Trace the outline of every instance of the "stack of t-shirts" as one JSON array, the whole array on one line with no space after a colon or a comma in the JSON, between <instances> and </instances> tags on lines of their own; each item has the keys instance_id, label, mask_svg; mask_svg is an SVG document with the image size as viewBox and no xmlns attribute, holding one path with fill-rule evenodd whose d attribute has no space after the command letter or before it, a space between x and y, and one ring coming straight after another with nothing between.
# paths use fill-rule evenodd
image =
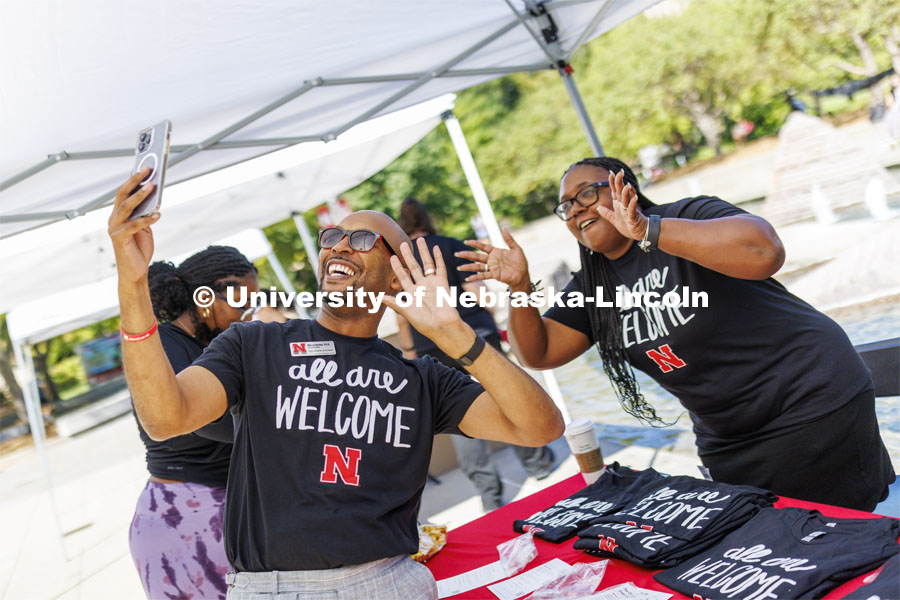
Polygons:
<instances>
[{"instance_id":1,"label":"stack of t-shirts","mask_svg":"<svg viewBox=\"0 0 900 600\"><path fill-rule=\"evenodd\" d=\"M643 471L636 471L613 462L595 482L569 497L523 520L515 520L513 526L516 532L532 531L536 537L555 543L560 543L572 537L592 519L620 510L629 503L643 486L664 476L651 468Z\"/></svg>"},{"instance_id":2,"label":"stack of t-shirts","mask_svg":"<svg viewBox=\"0 0 900 600\"><path fill-rule=\"evenodd\" d=\"M900 550L897 539L900 529L900 521L887 518L863 519L845 519L825 517L819 511L796 508L762 510L752 519L708 551L654 577L660 583L693 598L764 599L820 598L845 581L874 569ZM854 593L853 598L867 598Z\"/></svg>"},{"instance_id":3,"label":"stack of t-shirts","mask_svg":"<svg viewBox=\"0 0 900 600\"><path fill-rule=\"evenodd\" d=\"M579 532L574 547L598 556L620 558L642 566L657 568L674 566L717 543L725 536L745 523L762 508L771 507L777 496L765 490L749 486L737 486L713 482L685 476L677 476L656 481L644 486L627 506L618 512L592 520L589 527Z\"/></svg>"}]
</instances>

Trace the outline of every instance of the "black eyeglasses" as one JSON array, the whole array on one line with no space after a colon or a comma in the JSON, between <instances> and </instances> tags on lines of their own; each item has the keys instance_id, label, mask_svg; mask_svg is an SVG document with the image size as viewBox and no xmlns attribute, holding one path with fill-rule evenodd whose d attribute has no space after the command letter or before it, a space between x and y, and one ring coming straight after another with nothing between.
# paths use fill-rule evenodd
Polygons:
<instances>
[{"instance_id":1,"label":"black eyeglasses","mask_svg":"<svg viewBox=\"0 0 900 600\"><path fill-rule=\"evenodd\" d=\"M383 235L366 229L350 230L345 230L339 227L330 227L319 230L319 247L325 249L333 248L347 235L350 247L355 251L364 252L370 252L377 242L381 240L390 254L397 255L386 240Z\"/></svg>"},{"instance_id":2,"label":"black eyeglasses","mask_svg":"<svg viewBox=\"0 0 900 600\"><path fill-rule=\"evenodd\" d=\"M241 321L247 321L252 320L253 316L260 310L260 306L252 306L245 308L238 308L238 310L242 310L241 315L238 320ZM214 294L227 303L227 298L220 292L214 290Z\"/></svg>"},{"instance_id":3,"label":"black eyeglasses","mask_svg":"<svg viewBox=\"0 0 900 600\"><path fill-rule=\"evenodd\" d=\"M605 181L590 184L584 187L580 190L571 198L562 201L555 207L553 211L558 217L564 221L569 221L573 216L575 201L581 206L586 208L596 203L599 197L599 193L598 189L602 187L609 187L609 182Z\"/></svg>"}]
</instances>

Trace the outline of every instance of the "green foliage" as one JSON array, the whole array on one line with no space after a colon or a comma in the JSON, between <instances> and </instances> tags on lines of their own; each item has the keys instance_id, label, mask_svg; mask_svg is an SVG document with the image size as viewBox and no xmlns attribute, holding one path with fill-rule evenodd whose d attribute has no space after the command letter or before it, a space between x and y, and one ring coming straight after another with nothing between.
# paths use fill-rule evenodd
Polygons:
<instances>
[{"instance_id":1,"label":"green foliage","mask_svg":"<svg viewBox=\"0 0 900 600\"><path fill-rule=\"evenodd\" d=\"M274 253L288 275L297 291L315 291L317 287L315 275L308 259L306 251L300 239L293 219L289 218L269 226L263 230L273 249ZM268 261L264 259L255 262L259 272L260 289L266 290L273 286L280 290L282 286ZM304 215L311 232L315 232L317 228L314 212Z\"/></svg>"},{"instance_id":2,"label":"green foliage","mask_svg":"<svg viewBox=\"0 0 900 600\"><path fill-rule=\"evenodd\" d=\"M65 333L49 340L48 364L53 364L70 357L77 357L76 350L79 345L86 342L114 334L119 331L119 317L115 316L91 325Z\"/></svg>"},{"instance_id":3,"label":"green foliage","mask_svg":"<svg viewBox=\"0 0 900 600\"><path fill-rule=\"evenodd\" d=\"M86 375L82 365L80 359L76 354L54 362L49 370L51 376L60 393L61 399L67 399L77 394L72 393L73 390L82 389L87 382Z\"/></svg>"}]
</instances>

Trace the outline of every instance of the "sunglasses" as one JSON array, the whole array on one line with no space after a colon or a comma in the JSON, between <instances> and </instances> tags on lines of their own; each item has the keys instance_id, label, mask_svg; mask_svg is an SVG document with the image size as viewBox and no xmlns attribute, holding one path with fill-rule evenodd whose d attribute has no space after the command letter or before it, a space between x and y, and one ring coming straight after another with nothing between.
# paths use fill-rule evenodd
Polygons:
<instances>
[{"instance_id":1,"label":"sunglasses","mask_svg":"<svg viewBox=\"0 0 900 600\"><path fill-rule=\"evenodd\" d=\"M346 236L352 249L361 252L368 252L372 250L377 242L381 240L390 254L396 255L396 253L381 234L366 229L350 230L345 230L339 227L329 227L320 230L318 240L320 248L325 249L329 249L335 247Z\"/></svg>"},{"instance_id":2,"label":"sunglasses","mask_svg":"<svg viewBox=\"0 0 900 600\"><path fill-rule=\"evenodd\" d=\"M252 320L253 316L260 310L260 306L250 306L249 308L243 309L237 309L242 310L241 315L239 318L239 321L248 321ZM217 297L218 297L227 303L227 298L221 293L217 291L214 291Z\"/></svg>"},{"instance_id":3,"label":"sunglasses","mask_svg":"<svg viewBox=\"0 0 900 600\"><path fill-rule=\"evenodd\" d=\"M599 197L599 188L606 187L610 185L608 181L603 181L590 184L584 187L580 190L571 198L562 201L555 207L553 211L558 217L564 221L570 220L574 215L575 204L576 202L581 206L586 208L596 203Z\"/></svg>"}]
</instances>

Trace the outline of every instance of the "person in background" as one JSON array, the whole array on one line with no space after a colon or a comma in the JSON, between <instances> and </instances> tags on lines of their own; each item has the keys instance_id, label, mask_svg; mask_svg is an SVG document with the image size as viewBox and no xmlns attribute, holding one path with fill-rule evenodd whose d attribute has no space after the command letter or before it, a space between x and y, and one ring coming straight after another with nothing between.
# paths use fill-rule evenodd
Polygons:
<instances>
[{"instance_id":1,"label":"person in background","mask_svg":"<svg viewBox=\"0 0 900 600\"><path fill-rule=\"evenodd\" d=\"M784 263L784 248L774 228L765 220L713 196L692 197L658 206L641 194L633 171L621 161L610 157L594 157L572 164L560 181L559 203L554 210L579 244L582 266L564 290L565 295L580 293L582 305L553 306L542 316L535 307L511 307L509 322L510 342L525 364L533 368L553 368L569 362L595 346L618 399L628 413L648 423L660 424L654 408L642 394L632 368L640 369L680 400L692 419L699 456L715 481L756 486L793 498L869 511L887 496L895 474L876 421L874 387L870 374L840 325L788 291L772 277ZM462 257L476 262L460 268L475 273L469 280L499 279L516 292L531 292L527 259L507 231L508 250L475 241L468 244L484 252L461 252ZM598 296L601 287L605 301L613 301L616 290L656 293L657 306L600 306L584 298ZM685 287L692 295L705 292L708 302L681 306ZM679 297L675 305L659 305L660 298L673 290Z\"/></svg>"},{"instance_id":2,"label":"person in background","mask_svg":"<svg viewBox=\"0 0 900 600\"><path fill-rule=\"evenodd\" d=\"M481 281L466 283L457 267L470 262L454 257L455 253L469 249L461 241L438 234L428 211L419 201L413 198L406 198L401 205L398 223L413 241L423 237L429 248L438 246L446 259L448 283L455 297L462 291L477 293L485 285ZM488 512L503 505L503 484L498 470L492 459L490 446L485 440L453 435L451 437L461 469L480 493L484 510ZM408 325L402 317L398 317L404 354L408 358L427 355L432 356L448 366L462 370L456 361L444 353L429 339ZM481 306L467 307L457 306L461 318L498 351L502 351L501 338L491 311ZM548 446L534 448L512 445L514 452L529 476L539 479L546 478L552 471L556 457ZM415 258L419 260L418 251Z\"/></svg>"},{"instance_id":3,"label":"person in background","mask_svg":"<svg viewBox=\"0 0 900 600\"><path fill-rule=\"evenodd\" d=\"M151 440L138 420L139 435L146 448L146 462L150 477L139 498L129 533L130 550L145 592L149 599L198 597L225 599L227 590L225 576L231 569L225 555L222 529L225 492L234 432L231 416L224 413L219 420L196 432L160 441ZM252 308L242 309L229 306L223 295L227 287L245 288L250 292L259 290L256 267L235 248L226 246L211 246L187 259L177 267L168 262L156 262L149 267L148 282L153 310L160 322L158 332L164 351L175 373L185 369L200 355L211 340L233 323L254 317L283 321L276 309L268 308L255 315ZM193 302L193 292L202 285L214 290L211 306L201 308Z\"/></svg>"}]
</instances>

